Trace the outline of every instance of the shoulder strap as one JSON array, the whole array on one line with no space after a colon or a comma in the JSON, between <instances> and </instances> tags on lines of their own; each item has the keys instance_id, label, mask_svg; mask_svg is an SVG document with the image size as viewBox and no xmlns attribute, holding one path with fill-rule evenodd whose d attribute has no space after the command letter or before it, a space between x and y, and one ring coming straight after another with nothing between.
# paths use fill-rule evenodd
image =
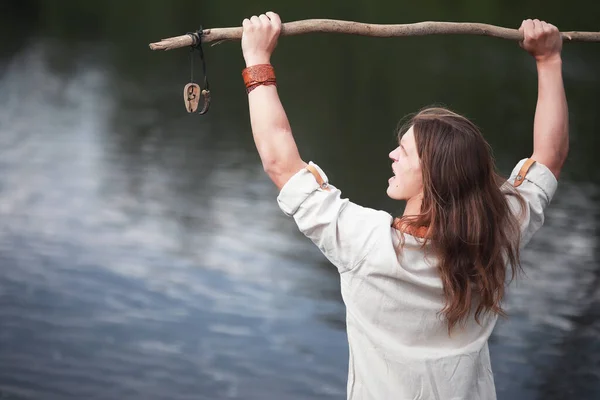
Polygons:
<instances>
[{"instance_id":1,"label":"shoulder strap","mask_svg":"<svg viewBox=\"0 0 600 400\"><path fill-rule=\"evenodd\" d=\"M526 175L530 168L535 162L532 158L528 158L523 165L519 171L513 185L516 187L520 186L523 182Z\"/></svg>"},{"instance_id":2,"label":"shoulder strap","mask_svg":"<svg viewBox=\"0 0 600 400\"><path fill-rule=\"evenodd\" d=\"M318 171L314 166L309 164L306 167L307 170L312 173L312 174L321 188L322 189L326 191L330 191L329 185L325 182Z\"/></svg>"}]
</instances>

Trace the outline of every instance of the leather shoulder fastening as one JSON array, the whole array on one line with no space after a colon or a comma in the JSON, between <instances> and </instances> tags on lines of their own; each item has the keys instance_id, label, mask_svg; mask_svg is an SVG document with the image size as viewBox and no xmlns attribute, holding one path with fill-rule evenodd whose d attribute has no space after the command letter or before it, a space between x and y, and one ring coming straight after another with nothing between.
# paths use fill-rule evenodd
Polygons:
<instances>
[{"instance_id":1,"label":"leather shoulder fastening","mask_svg":"<svg viewBox=\"0 0 600 400\"><path fill-rule=\"evenodd\" d=\"M513 185L516 187L520 186L523 182L530 168L535 162L535 160L528 158L523 165L519 171Z\"/></svg>"},{"instance_id":2,"label":"leather shoulder fastening","mask_svg":"<svg viewBox=\"0 0 600 400\"><path fill-rule=\"evenodd\" d=\"M329 185L325 182L318 171L314 166L309 164L306 167L307 170L312 173L312 174L321 188L322 189L326 191L330 191Z\"/></svg>"}]
</instances>

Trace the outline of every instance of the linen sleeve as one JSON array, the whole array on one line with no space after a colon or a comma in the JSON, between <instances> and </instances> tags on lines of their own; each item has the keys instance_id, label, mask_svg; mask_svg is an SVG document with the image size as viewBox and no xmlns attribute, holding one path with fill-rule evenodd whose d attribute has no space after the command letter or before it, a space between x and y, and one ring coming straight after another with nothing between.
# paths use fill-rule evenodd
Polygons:
<instances>
[{"instance_id":1,"label":"linen sleeve","mask_svg":"<svg viewBox=\"0 0 600 400\"><path fill-rule=\"evenodd\" d=\"M521 246L525 246L531 239L534 234L543 226L545 218L545 212L553 197L557 188L557 181L553 173L544 165L531 159L523 159L516 164L507 182L524 200L524 209L522 210L518 200L513 196L508 197L511 208L519 220L521 231Z\"/></svg>"},{"instance_id":2,"label":"linen sleeve","mask_svg":"<svg viewBox=\"0 0 600 400\"><path fill-rule=\"evenodd\" d=\"M341 191L329 183L326 174L315 164L310 162L308 167L297 172L282 188L277 199L279 207L287 215L293 217L300 231L315 244L332 264L336 266L340 274L351 270L364 259L370 250L385 233L389 234L392 218L388 213L360 206L341 197Z\"/></svg>"}]
</instances>

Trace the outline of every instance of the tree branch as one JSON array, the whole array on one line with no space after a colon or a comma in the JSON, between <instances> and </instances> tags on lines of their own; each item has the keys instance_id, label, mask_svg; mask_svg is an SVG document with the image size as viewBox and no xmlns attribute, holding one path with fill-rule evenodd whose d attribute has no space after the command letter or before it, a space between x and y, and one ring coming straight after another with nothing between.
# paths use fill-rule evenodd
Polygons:
<instances>
[{"instance_id":1,"label":"tree branch","mask_svg":"<svg viewBox=\"0 0 600 400\"><path fill-rule=\"evenodd\" d=\"M431 22L423 22L408 24L398 24L392 25L370 24L348 21L324 19L310 19L283 23L281 35L288 36L309 33L338 33L377 37L388 37L461 34L490 36L510 40L519 41L524 38L517 29L511 29L487 24L477 23ZM230 28L203 29L202 42L220 42L228 40L242 39L242 27L232 27ZM189 34L180 36L168 38L149 45L151 50L169 50L193 45L194 39ZM582 41L595 42L600 41L600 32L562 32L563 41Z\"/></svg>"}]
</instances>

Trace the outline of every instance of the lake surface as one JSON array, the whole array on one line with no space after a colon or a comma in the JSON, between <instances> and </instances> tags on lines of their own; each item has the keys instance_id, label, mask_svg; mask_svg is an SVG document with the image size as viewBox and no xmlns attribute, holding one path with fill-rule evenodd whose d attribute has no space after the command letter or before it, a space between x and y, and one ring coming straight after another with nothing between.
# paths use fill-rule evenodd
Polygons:
<instances>
[{"instance_id":1,"label":"lake surface","mask_svg":"<svg viewBox=\"0 0 600 400\"><path fill-rule=\"evenodd\" d=\"M276 190L263 171L252 140L241 70L244 66L238 41L205 49L214 104L207 116L187 115L180 95L190 76L189 51L182 49L160 54L146 49L149 42L195 30L201 21L206 27L235 26L246 16L269 10L270 2L221 1L211 4L145 1L93 3L25 1L2 6L0 79L0 399L344 399L347 371L347 341L337 272L276 205ZM517 161L530 155L536 94L535 64L515 43L492 38L456 36L385 39L316 34L282 38L274 58L281 95L303 158L317 162L347 197L360 204L401 214L403 206L385 197L390 170L387 154L394 146L396 126L402 117L428 104L442 103L475 120L492 145L499 168L506 176ZM512 284L505 304L510 317L499 322L489 343L499 399L599 399L600 395L600 178L597 162L600 100L600 43L565 44L564 72L571 118L571 152L544 226L521 256L526 274ZM573 2L566 13L558 1L548 3L538 15L533 0L515 6L466 2L456 9L436 0L419 4L308 1L275 9L285 21L321 17L384 23L403 23L430 20L476 21L517 28L524 16L539 15L568 30L598 30L598 4Z\"/></svg>"}]
</instances>

